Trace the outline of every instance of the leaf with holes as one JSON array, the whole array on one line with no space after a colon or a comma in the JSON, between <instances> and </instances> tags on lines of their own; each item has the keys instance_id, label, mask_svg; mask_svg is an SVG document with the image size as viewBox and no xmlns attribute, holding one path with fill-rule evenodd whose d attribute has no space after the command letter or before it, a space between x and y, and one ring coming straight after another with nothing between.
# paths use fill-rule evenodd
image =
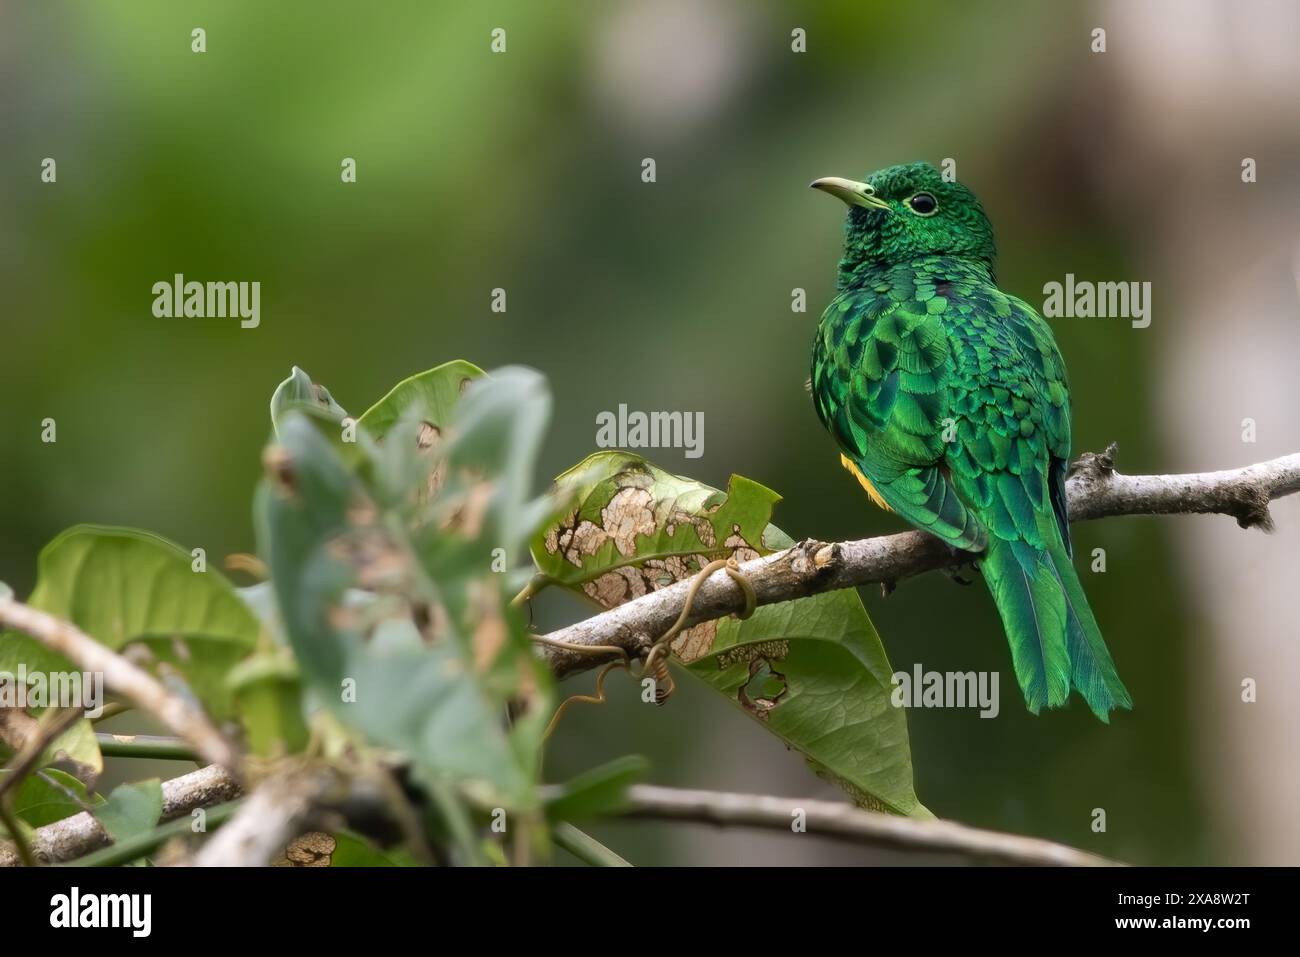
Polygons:
<instances>
[{"instance_id":1,"label":"leaf with holes","mask_svg":"<svg viewBox=\"0 0 1300 957\"><path fill-rule=\"evenodd\" d=\"M905 713L890 704L892 668L857 592L847 589L760 608L746 622L730 618L696 625L678 635L672 646L677 661L807 758L817 772L841 785L859 805L906 815L929 816L915 796ZM568 505L561 519L536 536L531 551L542 575L609 608L697 573L709 560L733 556L741 562L792 545L791 539L768 521L779 496L756 482L733 475L725 493L690 479L672 475L629 452L596 453L557 479L558 498Z\"/></svg>"},{"instance_id":2,"label":"leaf with holes","mask_svg":"<svg viewBox=\"0 0 1300 957\"><path fill-rule=\"evenodd\" d=\"M270 452L271 474L258 493L258 527L285 629L306 687L341 720L379 744L409 754L414 776L427 786L486 807L501 806L536 816L542 811L536 788L541 732L550 713L550 677L523 633L522 620L507 609L506 578L494 564L494 551L521 547L551 505L530 499L527 486L550 402L542 377L528 370L504 369L460 392L476 370L467 363L452 363L403 384L362 420L367 432L379 440L368 463L352 463L337 452L316 418L292 411L279 424L279 444ZM440 475L436 489L423 485L425 476L406 468L427 423L446 433L445 440L424 446L424 471ZM509 727L502 720L509 702L515 710Z\"/></svg>"}]
</instances>

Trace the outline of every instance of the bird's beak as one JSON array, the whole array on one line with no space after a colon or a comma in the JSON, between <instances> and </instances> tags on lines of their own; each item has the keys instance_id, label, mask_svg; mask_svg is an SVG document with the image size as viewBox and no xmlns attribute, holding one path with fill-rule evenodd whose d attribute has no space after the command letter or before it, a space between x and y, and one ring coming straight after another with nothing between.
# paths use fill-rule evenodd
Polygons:
<instances>
[{"instance_id":1,"label":"bird's beak","mask_svg":"<svg viewBox=\"0 0 1300 957\"><path fill-rule=\"evenodd\" d=\"M887 202L877 196L871 184L854 181L838 177L825 177L812 181L810 188L818 189L838 198L847 204L873 209L882 209L887 211L891 209Z\"/></svg>"}]
</instances>

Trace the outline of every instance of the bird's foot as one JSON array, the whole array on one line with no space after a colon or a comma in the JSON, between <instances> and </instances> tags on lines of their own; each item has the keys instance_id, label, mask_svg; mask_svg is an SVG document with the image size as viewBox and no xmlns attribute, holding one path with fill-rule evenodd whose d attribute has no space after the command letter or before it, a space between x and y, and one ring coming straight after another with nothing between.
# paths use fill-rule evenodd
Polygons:
<instances>
[{"instance_id":1,"label":"bird's foot","mask_svg":"<svg viewBox=\"0 0 1300 957\"><path fill-rule=\"evenodd\" d=\"M950 563L942 570L956 584L964 586L972 585L973 581L962 574L965 569L974 569L978 554L953 547L948 545Z\"/></svg>"}]
</instances>

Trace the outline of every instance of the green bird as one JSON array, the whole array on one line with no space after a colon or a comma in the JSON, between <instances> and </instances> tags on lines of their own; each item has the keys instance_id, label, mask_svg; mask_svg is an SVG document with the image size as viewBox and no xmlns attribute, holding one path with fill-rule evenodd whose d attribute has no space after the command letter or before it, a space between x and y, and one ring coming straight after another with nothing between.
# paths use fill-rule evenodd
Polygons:
<instances>
[{"instance_id":1,"label":"green bird","mask_svg":"<svg viewBox=\"0 0 1300 957\"><path fill-rule=\"evenodd\" d=\"M822 316L812 350L811 389L817 414L842 449L842 461L876 502L956 549L972 552L1002 619L1019 684L1031 713L1065 704L1073 687L1104 722L1112 709L1132 707L1072 564L1065 484L1071 446L1070 396L1064 363L1048 323L1027 303L998 289L995 277L995 244L991 225L974 193L924 162L886 168L859 182L830 176L810 184L849 204L836 296Z\"/></svg>"}]
</instances>

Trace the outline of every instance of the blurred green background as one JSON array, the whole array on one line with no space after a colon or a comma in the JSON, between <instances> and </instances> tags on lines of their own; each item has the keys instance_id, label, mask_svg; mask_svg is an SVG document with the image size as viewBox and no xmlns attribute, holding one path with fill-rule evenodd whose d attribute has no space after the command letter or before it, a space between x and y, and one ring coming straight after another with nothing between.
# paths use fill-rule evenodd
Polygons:
<instances>
[{"instance_id":1,"label":"blurred green background","mask_svg":"<svg viewBox=\"0 0 1300 957\"><path fill-rule=\"evenodd\" d=\"M1296 41L1285 4L1247 4L1270 30L1235 31L1230 4L499 2L282 3L97 1L0 4L0 450L0 578L26 594L39 548L64 527L83 521L141 526L216 556L253 549L249 511L272 389L296 363L358 413L404 376L460 356L487 368L525 362L549 376L556 406L538 486L594 449L596 413L618 408L704 411L704 458L650 450L658 464L721 486L737 471L783 493L776 521L795 537L854 538L898 530L898 520L872 509L845 472L802 387L816 318L833 293L843 207L805 187L817 175L856 176L899 161L956 159L958 176L979 193L999 233L1001 286L1039 304L1043 283L1065 278L1154 281L1154 323L1141 331L1118 319L1055 322L1074 385L1076 452L1119 441L1126 472L1225 467L1300 448L1282 398L1259 400L1252 414L1277 424L1257 446L1241 444L1236 407L1197 427L1207 440L1193 452L1172 426L1181 380L1164 362L1196 329L1181 313L1205 270L1160 252L1188 229L1192 200L1215 212L1207 263L1252 254L1246 235L1295 244L1295 66L1268 69L1271 31ZM1136 708L1103 727L1080 705L1034 719L1023 710L990 598L935 574L865 598L896 668L1002 671L1002 715L917 710L910 716L918 794L936 814L983 826L1049 837L1142 864L1271 860L1279 846L1241 835L1277 796L1224 795L1221 778L1246 759L1265 769L1295 756L1268 748L1249 724L1207 735L1217 709L1239 708L1235 670L1218 684L1202 656L1214 628L1193 599L1206 588L1175 539L1173 518L1112 520L1075 527L1078 561L1104 546L1109 569L1084 581ZM572 709L548 765L555 778L631 750L651 756L655 783L832 797L793 755L708 690L687 683L665 709L649 709L615 676L608 707ZM638 863L872 863L899 857L802 838L627 823L594 830ZM242 331L235 320L154 318L150 286L179 272L192 279L261 281L261 327ZM1283 343L1296 338L1287 256L1260 266L1279 293ZM1206 70L1205 37L1220 79L1190 88L1153 64ZM537 607L543 625L572 621L578 605L550 596ZM1241 157L1258 157L1261 183L1240 182ZM1295 512L1287 512L1278 535L1294 557ZM340 183L342 158L357 159L357 183ZM1089 51L1096 26L1108 28L1107 53ZM44 417L57 420L57 444L39 441ZM40 182L42 158L57 160L57 183ZM207 53L191 53L192 28L207 30ZM808 312L791 313L793 288L807 289ZM507 290L507 313L489 310L494 287ZM640 181L644 157L656 159L657 183ZM792 29L807 31L807 53L791 52ZM506 29L507 52L489 50L494 27ZM1107 832L1092 832L1093 808L1106 809ZM1294 620L1251 625L1294 633ZM1277 351L1263 338L1241 348Z\"/></svg>"}]
</instances>

